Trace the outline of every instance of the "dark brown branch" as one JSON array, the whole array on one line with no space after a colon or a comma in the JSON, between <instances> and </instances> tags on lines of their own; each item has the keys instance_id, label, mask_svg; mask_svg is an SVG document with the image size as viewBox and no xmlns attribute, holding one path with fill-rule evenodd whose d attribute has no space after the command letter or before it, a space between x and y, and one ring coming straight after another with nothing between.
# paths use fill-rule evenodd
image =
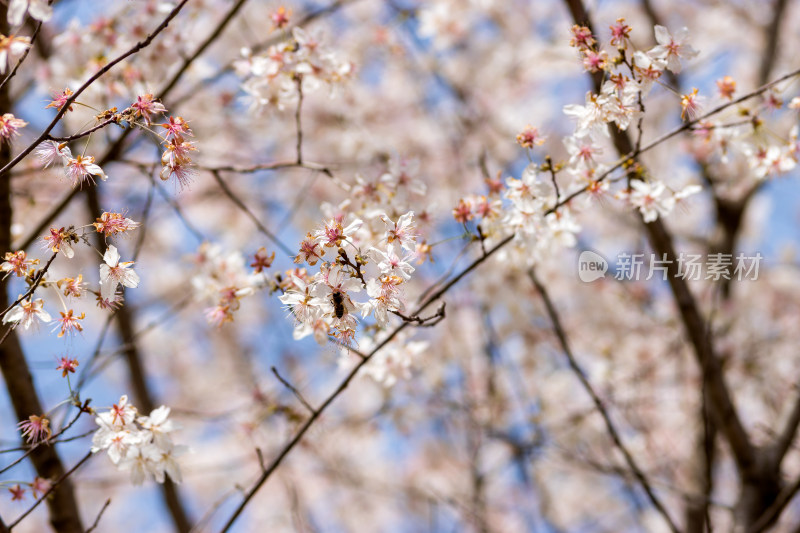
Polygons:
<instances>
[{"instance_id":1,"label":"dark brown branch","mask_svg":"<svg viewBox=\"0 0 800 533\"><path fill-rule=\"evenodd\" d=\"M111 124L119 123L119 117L111 117L88 129L69 136L57 137L47 134L46 139L58 142L70 142L87 136Z\"/></svg>"},{"instance_id":2,"label":"dark brown branch","mask_svg":"<svg viewBox=\"0 0 800 533\"><path fill-rule=\"evenodd\" d=\"M416 315L409 316L397 311L389 311L393 314L399 317L405 322L417 325L419 327L432 327L436 325L445 318L445 303L443 302L437 310L435 314L423 318Z\"/></svg>"},{"instance_id":3,"label":"dark brown branch","mask_svg":"<svg viewBox=\"0 0 800 533\"><path fill-rule=\"evenodd\" d=\"M587 377L584 371L575 358L568 341L566 333L562 326L558 313L553 304L546 289L538 279L533 268L528 271L530 278L542 299L560 345L567 359L569 366L578 379L585 390L590 396L597 410L601 414L608 432L614 444L622 454L626 463L647 495L649 500L664 519L673 533L677 533L679 530L670 516L667 510L655 493L647 477L622 441L621 437L607 410L603 401L596 392Z\"/></svg>"},{"instance_id":4,"label":"dark brown branch","mask_svg":"<svg viewBox=\"0 0 800 533\"><path fill-rule=\"evenodd\" d=\"M221 171L239 173L251 173L268 170L274 170L290 168L303 168L321 172L331 177L332 172L329 166L317 163L309 162L285 161L261 164L249 166L224 166L210 167L198 166L198 169L210 171Z\"/></svg>"},{"instance_id":5,"label":"dark brown branch","mask_svg":"<svg viewBox=\"0 0 800 533\"><path fill-rule=\"evenodd\" d=\"M767 529L777 521L783 511L800 490L800 478L797 478L793 483L782 490L771 506L767 508L754 524L748 529L748 533L759 533Z\"/></svg>"}]
</instances>

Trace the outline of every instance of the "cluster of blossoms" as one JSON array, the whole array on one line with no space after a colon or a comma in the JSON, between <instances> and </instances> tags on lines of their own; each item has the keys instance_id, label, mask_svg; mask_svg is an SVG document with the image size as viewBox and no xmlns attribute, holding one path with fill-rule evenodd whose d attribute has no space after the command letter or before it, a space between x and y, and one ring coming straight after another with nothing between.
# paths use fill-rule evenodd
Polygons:
<instances>
[{"instance_id":1,"label":"cluster of blossoms","mask_svg":"<svg viewBox=\"0 0 800 533\"><path fill-rule=\"evenodd\" d=\"M665 70L680 73L680 59L691 59L698 54L687 42L687 32L684 28L673 37L665 27L655 26L657 45L646 52L634 50L629 38L631 28L621 18L611 28L611 43L618 55L612 59L599 45L589 28L575 25L572 29L571 45L580 53L584 68L590 72L603 72L606 79L599 94L587 92L585 105L566 105L563 112L576 120L575 132L563 140L569 159L555 163L548 156L542 164L530 163L519 178L507 178L504 188L501 179L487 179L488 195L473 195L461 199L453 211L454 218L461 223L476 221L480 239L497 242L512 228L517 242L525 250L527 261L532 263L555 248L573 246L580 228L574 217L580 206L607 193L610 180L606 179L611 167L599 160L607 143L610 125L624 132L643 114L645 97ZM616 196L640 211L645 222L651 222L659 216L668 214L679 202L702 189L692 184L675 191L651 176L645 177L637 165L625 167L629 177L628 186ZM529 151L546 142L536 128L528 126L515 138L518 144ZM683 115L693 120L700 109L696 91L682 100ZM588 193L578 200L572 198L578 192Z\"/></svg>"},{"instance_id":2,"label":"cluster of blossoms","mask_svg":"<svg viewBox=\"0 0 800 533\"><path fill-rule=\"evenodd\" d=\"M187 123L182 117L174 117L170 116L167 122L160 125L165 131L162 140L165 147L161 160L162 166L160 177L164 182L174 177L182 189L186 187L191 181L195 173L190 153L196 150L195 144L184 139L193 135Z\"/></svg>"},{"instance_id":3,"label":"cluster of blossoms","mask_svg":"<svg viewBox=\"0 0 800 533\"><path fill-rule=\"evenodd\" d=\"M426 211L416 215L409 208L422 202L426 192L425 184L414 176L417 169L413 162L391 160L388 171L372 179L356 176L354 184L338 183L348 194L350 199L337 206L323 205L327 219L317 230L310 232L302 242L294 263L320 268L316 273L310 273L307 268L291 269L275 277L275 288L282 291L281 302L289 308L296 322L294 333L296 340L312 335L319 344L327 343L331 336L345 347L355 343L359 322L371 316L375 322L358 341L358 346L367 349L378 344L382 335L391 324L392 314L406 321L405 288L415 270L411 263L415 260L422 262L430 253L430 246L419 240L417 224L426 222L428 218ZM400 377L407 377L415 355L424 349L426 343L409 343L397 337L390 345L394 348L384 347L365 367L365 373L389 387ZM349 352L345 350L342 356L344 362L349 361Z\"/></svg>"},{"instance_id":4,"label":"cluster of blossoms","mask_svg":"<svg viewBox=\"0 0 800 533\"><path fill-rule=\"evenodd\" d=\"M139 485L150 476L162 484L167 474L172 481L180 483L182 479L177 458L187 451L185 446L174 444L169 434L178 428L169 418L170 408L162 406L152 411L149 416L141 416L135 407L129 403L127 396L122 396L118 404L113 405L109 411L100 414L94 419L99 428L95 433L92 440L92 452L106 451L110 460L121 470L130 472L131 480L135 485Z\"/></svg>"},{"instance_id":5,"label":"cluster of blossoms","mask_svg":"<svg viewBox=\"0 0 800 533\"><path fill-rule=\"evenodd\" d=\"M159 176L164 182L174 177L182 189L191 181L194 174L191 152L196 151L194 143L187 141L193 134L186 121L181 117L170 116L165 123L159 125L164 131L159 138L165 147L162 156L162 169ZM106 181L108 177L92 156L79 155L74 158L67 142L58 142L49 140L42 143L37 151L37 155L46 169L57 161L61 162L65 170L65 174L74 187L81 186L85 180L94 180L95 176ZM136 125L146 128L151 128L153 116L165 113L167 109L149 93L137 97L137 100L121 112L117 112L117 108L113 108L96 115L95 120L119 124L125 122L132 126ZM25 125L25 122L6 114L0 121L0 137L6 139L18 134L16 130ZM57 94L48 106L61 109L72 95L72 90L67 89Z\"/></svg>"},{"instance_id":6,"label":"cluster of blossoms","mask_svg":"<svg viewBox=\"0 0 800 533\"><path fill-rule=\"evenodd\" d=\"M413 220L414 212L407 212L394 221L384 214L377 216L385 229L376 241L371 241L374 231L367 229L359 235L365 222L352 215L337 214L324 223L322 227L306 236L295 261L313 266L321 262L319 272L311 277L303 271L291 273L280 299L292 312L297 321L294 336L299 339L312 334L320 344L325 343L331 334L347 346L354 340L358 322L355 314L360 312L362 319L372 314L380 328L388 324L390 313L402 313L404 309L403 286L410 278L415 269L409 261L414 260L417 235ZM366 290L369 301L354 301L354 294ZM377 269L366 269L369 263L374 263ZM364 249L369 241L378 244Z\"/></svg>"},{"instance_id":7,"label":"cluster of blossoms","mask_svg":"<svg viewBox=\"0 0 800 533\"><path fill-rule=\"evenodd\" d=\"M694 127L695 141L693 148L695 157L707 164L714 158L723 165L735 165L742 159L750 169L750 175L757 180L763 180L784 174L795 168L800 160L800 128L796 123L796 114L792 113L791 120L792 125L785 139L776 133L774 123L768 128L760 115L784 108L797 112L800 108L800 97L796 96L786 104L779 95L782 90L774 87L764 95L762 101L740 105L728 112L700 122ZM717 82L719 100L723 102L732 100L736 87L735 81L727 76ZM742 172L734 166L736 174Z\"/></svg>"},{"instance_id":8,"label":"cluster of blossoms","mask_svg":"<svg viewBox=\"0 0 800 533\"><path fill-rule=\"evenodd\" d=\"M268 255L263 247L256 253L254 261L251 265L255 271L248 272L244 256L238 252L224 252L220 246L204 243L192 258L199 270L192 280L192 284L199 298L213 304L204 310L208 322L218 327L227 322L233 321L235 311L239 309L241 298L252 295L258 289L265 286L265 275L262 269L270 267L275 254Z\"/></svg>"},{"instance_id":9,"label":"cluster of blossoms","mask_svg":"<svg viewBox=\"0 0 800 533\"><path fill-rule=\"evenodd\" d=\"M275 256L262 247L255 255L247 271L245 257L237 252L223 252L219 246L204 243L193 259L200 271L191 280L197 294L213 304L205 312L209 323L218 326L233 320L241 299L265 288L282 292L280 300L291 312L295 320L294 339L300 339L312 335L318 343L325 344L332 337L347 347L355 342L359 321L372 316L376 325L369 330L380 332L389 326L392 313L406 320L404 290L415 269L411 262L429 257L431 247L424 242L418 242L417 219L428 220L426 211L418 218L413 211L397 212L413 204L419 205L426 192L425 184L413 175L416 171L415 164L392 160L388 171L370 180L357 175L353 184L337 182L351 197L338 206L322 205L328 219L302 241L295 263L319 268L313 275L307 268L293 268L268 278L265 271L272 266ZM408 373L415 355L424 349L426 343L408 343L395 338L390 349L370 362L365 372L388 387ZM360 340L366 347L378 344L372 336Z\"/></svg>"},{"instance_id":10,"label":"cluster of blossoms","mask_svg":"<svg viewBox=\"0 0 800 533\"><path fill-rule=\"evenodd\" d=\"M271 46L263 53L254 54L248 49L243 50L244 59L238 61L235 66L238 75L246 79L241 86L247 95L252 109L260 110L272 105L281 110L298 100L300 90L305 94L312 92L324 83L330 87L332 96L336 86L350 77L353 71L353 66L350 62L340 59L337 53L327 47L319 33L294 27L291 34L291 38L279 44Z\"/></svg>"},{"instance_id":11,"label":"cluster of blossoms","mask_svg":"<svg viewBox=\"0 0 800 533\"><path fill-rule=\"evenodd\" d=\"M585 105L569 105L563 111L577 121L576 136L583 137L599 133L608 135L607 124L614 123L619 130L627 130L633 120L637 119L644 110L643 100L667 69L677 75L681 70L680 59L687 60L699 55L688 42L688 30L684 27L673 36L664 26L655 26L656 46L647 51L634 50L629 38L630 28L622 18L611 28L611 45L616 47L617 56L610 59L606 51L601 49L588 27L573 25L570 45L577 49L582 58L584 67L589 72L603 72L607 77L599 94L587 93ZM690 93L681 97L682 118L695 119L701 113L701 99L695 89Z\"/></svg>"},{"instance_id":12,"label":"cluster of blossoms","mask_svg":"<svg viewBox=\"0 0 800 533\"><path fill-rule=\"evenodd\" d=\"M109 245L104 253L103 262L99 267L100 283L97 291L87 291L82 275L54 280L48 279L47 272L40 274L34 267L39 264L39 259L29 259L25 251L7 252L0 269L7 276L12 274L23 279L30 285L37 283L41 287L49 287L61 292L65 297L78 299L91 292L97 296L98 307L112 309L121 304L122 296L116 292L119 285L133 289L139 285L139 277L132 269L133 261L121 261L120 255L115 245ZM35 323L48 323L54 320L44 308L44 299L22 298L20 295L21 301L3 315L3 323L12 323L27 329ZM75 257L72 245L80 241L75 228L59 228L51 228L50 234L43 238L44 246L54 253L60 253L69 258ZM139 224L119 213L105 212L92 225L97 231L107 236L123 234L136 228ZM78 315L71 309L66 308L66 304L63 299L65 311L60 312L61 318L55 320L55 330L59 331L59 337L83 331L81 322L85 317L85 312Z\"/></svg>"},{"instance_id":13,"label":"cluster of blossoms","mask_svg":"<svg viewBox=\"0 0 800 533\"><path fill-rule=\"evenodd\" d=\"M607 124L614 123L618 129L625 130L644 112L644 100L655 82L661 83L662 74L668 70L677 75L681 70L681 61L695 57L699 53L688 43L688 32L685 27L673 35L663 26L655 26L656 46L647 51L634 51L628 37L630 29L621 18L611 29L611 44L617 48L618 57L609 60L606 52L599 50L594 37L586 27L574 26L571 44L580 52L587 70L604 72L607 77L600 94L587 93L585 105L567 105L563 111L577 121L576 131L572 140L566 140L571 154L570 166L574 164L576 156L588 163L577 170L590 177L604 172L582 152L569 147L583 143L586 150L595 150L602 135L608 136ZM694 152L699 161L707 161L716 153L721 163L729 163L732 154L741 155L750 167L753 177L758 180L783 174L795 168L800 157L799 128L794 123L787 139L782 139L767 129L759 115L785 107L780 88L776 87L766 92L761 101L752 100L715 115L713 119L703 120L692 127L697 141ZM634 183L621 197L640 209L646 220L654 220L659 214L666 214L683 198L698 191L697 186L672 192L662 183ZM680 97L681 119L695 121L702 113L706 98L699 96L697 87ZM737 82L728 75L716 81L716 103L723 104L733 101ZM795 111L800 109L800 97L794 97L786 107Z\"/></svg>"}]
</instances>

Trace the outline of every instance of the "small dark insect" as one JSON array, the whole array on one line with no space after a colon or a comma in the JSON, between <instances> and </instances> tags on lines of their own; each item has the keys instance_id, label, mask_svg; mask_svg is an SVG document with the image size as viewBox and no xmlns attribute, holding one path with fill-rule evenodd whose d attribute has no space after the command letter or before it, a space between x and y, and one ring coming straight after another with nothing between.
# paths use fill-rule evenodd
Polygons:
<instances>
[{"instance_id":1,"label":"small dark insect","mask_svg":"<svg viewBox=\"0 0 800 533\"><path fill-rule=\"evenodd\" d=\"M344 296L341 291L335 289L330 296L331 302L334 308L334 313L337 318L341 319L347 311L344 304Z\"/></svg>"}]
</instances>

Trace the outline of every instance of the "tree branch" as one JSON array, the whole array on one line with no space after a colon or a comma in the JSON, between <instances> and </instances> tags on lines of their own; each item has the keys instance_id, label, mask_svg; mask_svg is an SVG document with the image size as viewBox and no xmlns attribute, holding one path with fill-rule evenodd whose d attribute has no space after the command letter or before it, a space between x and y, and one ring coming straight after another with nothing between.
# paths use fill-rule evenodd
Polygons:
<instances>
[{"instance_id":1,"label":"tree branch","mask_svg":"<svg viewBox=\"0 0 800 533\"><path fill-rule=\"evenodd\" d=\"M566 333L562 326L559 316L545 287L538 279L532 267L528 272L530 278L540 295L552 324L560 345L567 359L569 366L580 382L584 389L590 396L597 410L601 414L608 432L614 444L622 454L626 463L647 495L649 500L667 523L671 531L675 533L679 531L664 505L656 495L646 476L622 441L621 437L608 412L604 403L594 389L584 371L577 361L569 345Z\"/></svg>"}]
</instances>

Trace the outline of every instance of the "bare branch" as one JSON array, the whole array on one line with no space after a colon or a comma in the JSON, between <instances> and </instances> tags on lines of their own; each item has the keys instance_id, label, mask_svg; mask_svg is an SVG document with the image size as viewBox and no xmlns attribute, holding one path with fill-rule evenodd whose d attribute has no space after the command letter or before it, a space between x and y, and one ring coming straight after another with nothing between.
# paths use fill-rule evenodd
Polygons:
<instances>
[{"instance_id":1,"label":"bare branch","mask_svg":"<svg viewBox=\"0 0 800 533\"><path fill-rule=\"evenodd\" d=\"M215 167L201 166L196 167L202 170L212 171L222 171L238 173L251 173L269 170L275 170L291 168L303 168L321 172L332 178L332 172L329 166L323 164L310 162L286 161L278 161L280 162L267 163L248 166L217 166Z\"/></svg>"},{"instance_id":2,"label":"bare branch","mask_svg":"<svg viewBox=\"0 0 800 533\"><path fill-rule=\"evenodd\" d=\"M90 533L96 529L105 511L109 506L111 502L111 498L108 498L100 510L96 518L91 527L87 529L85 533Z\"/></svg>"},{"instance_id":3,"label":"bare branch","mask_svg":"<svg viewBox=\"0 0 800 533\"><path fill-rule=\"evenodd\" d=\"M309 404L298 390L285 379L280 375L276 367L272 366L271 370L278 380L288 389L292 392L295 396L312 415L316 413L316 410Z\"/></svg>"},{"instance_id":4,"label":"bare branch","mask_svg":"<svg viewBox=\"0 0 800 533\"><path fill-rule=\"evenodd\" d=\"M228 186L220 175L219 171L210 171L220 187L232 202L249 217L260 231L285 253L289 256L295 255L293 251L286 245L258 219L258 218Z\"/></svg>"},{"instance_id":5,"label":"bare branch","mask_svg":"<svg viewBox=\"0 0 800 533\"><path fill-rule=\"evenodd\" d=\"M118 124L120 120L118 116L114 116L105 120L90 128L79 133L68 136L58 137L47 135L46 139L58 142L70 142L87 136L111 124Z\"/></svg>"},{"instance_id":6,"label":"bare branch","mask_svg":"<svg viewBox=\"0 0 800 533\"><path fill-rule=\"evenodd\" d=\"M783 511L800 490L800 477L794 481L794 482L783 489L770 507L766 509L762 515L758 519L748 530L749 533L759 533L767 529L777 521Z\"/></svg>"},{"instance_id":7,"label":"bare branch","mask_svg":"<svg viewBox=\"0 0 800 533\"><path fill-rule=\"evenodd\" d=\"M566 356L569 366L591 398L597 410L601 414L607 430L615 445L622 454L626 463L644 490L652 504L665 520L673 533L677 533L679 530L661 501L656 495L647 477L622 441L621 437L608 412L603 401L596 392L574 356L568 342L566 333L561 324L559 316L546 289L538 279L533 268L528 271L530 278L540 295L552 324L562 350Z\"/></svg>"}]
</instances>

